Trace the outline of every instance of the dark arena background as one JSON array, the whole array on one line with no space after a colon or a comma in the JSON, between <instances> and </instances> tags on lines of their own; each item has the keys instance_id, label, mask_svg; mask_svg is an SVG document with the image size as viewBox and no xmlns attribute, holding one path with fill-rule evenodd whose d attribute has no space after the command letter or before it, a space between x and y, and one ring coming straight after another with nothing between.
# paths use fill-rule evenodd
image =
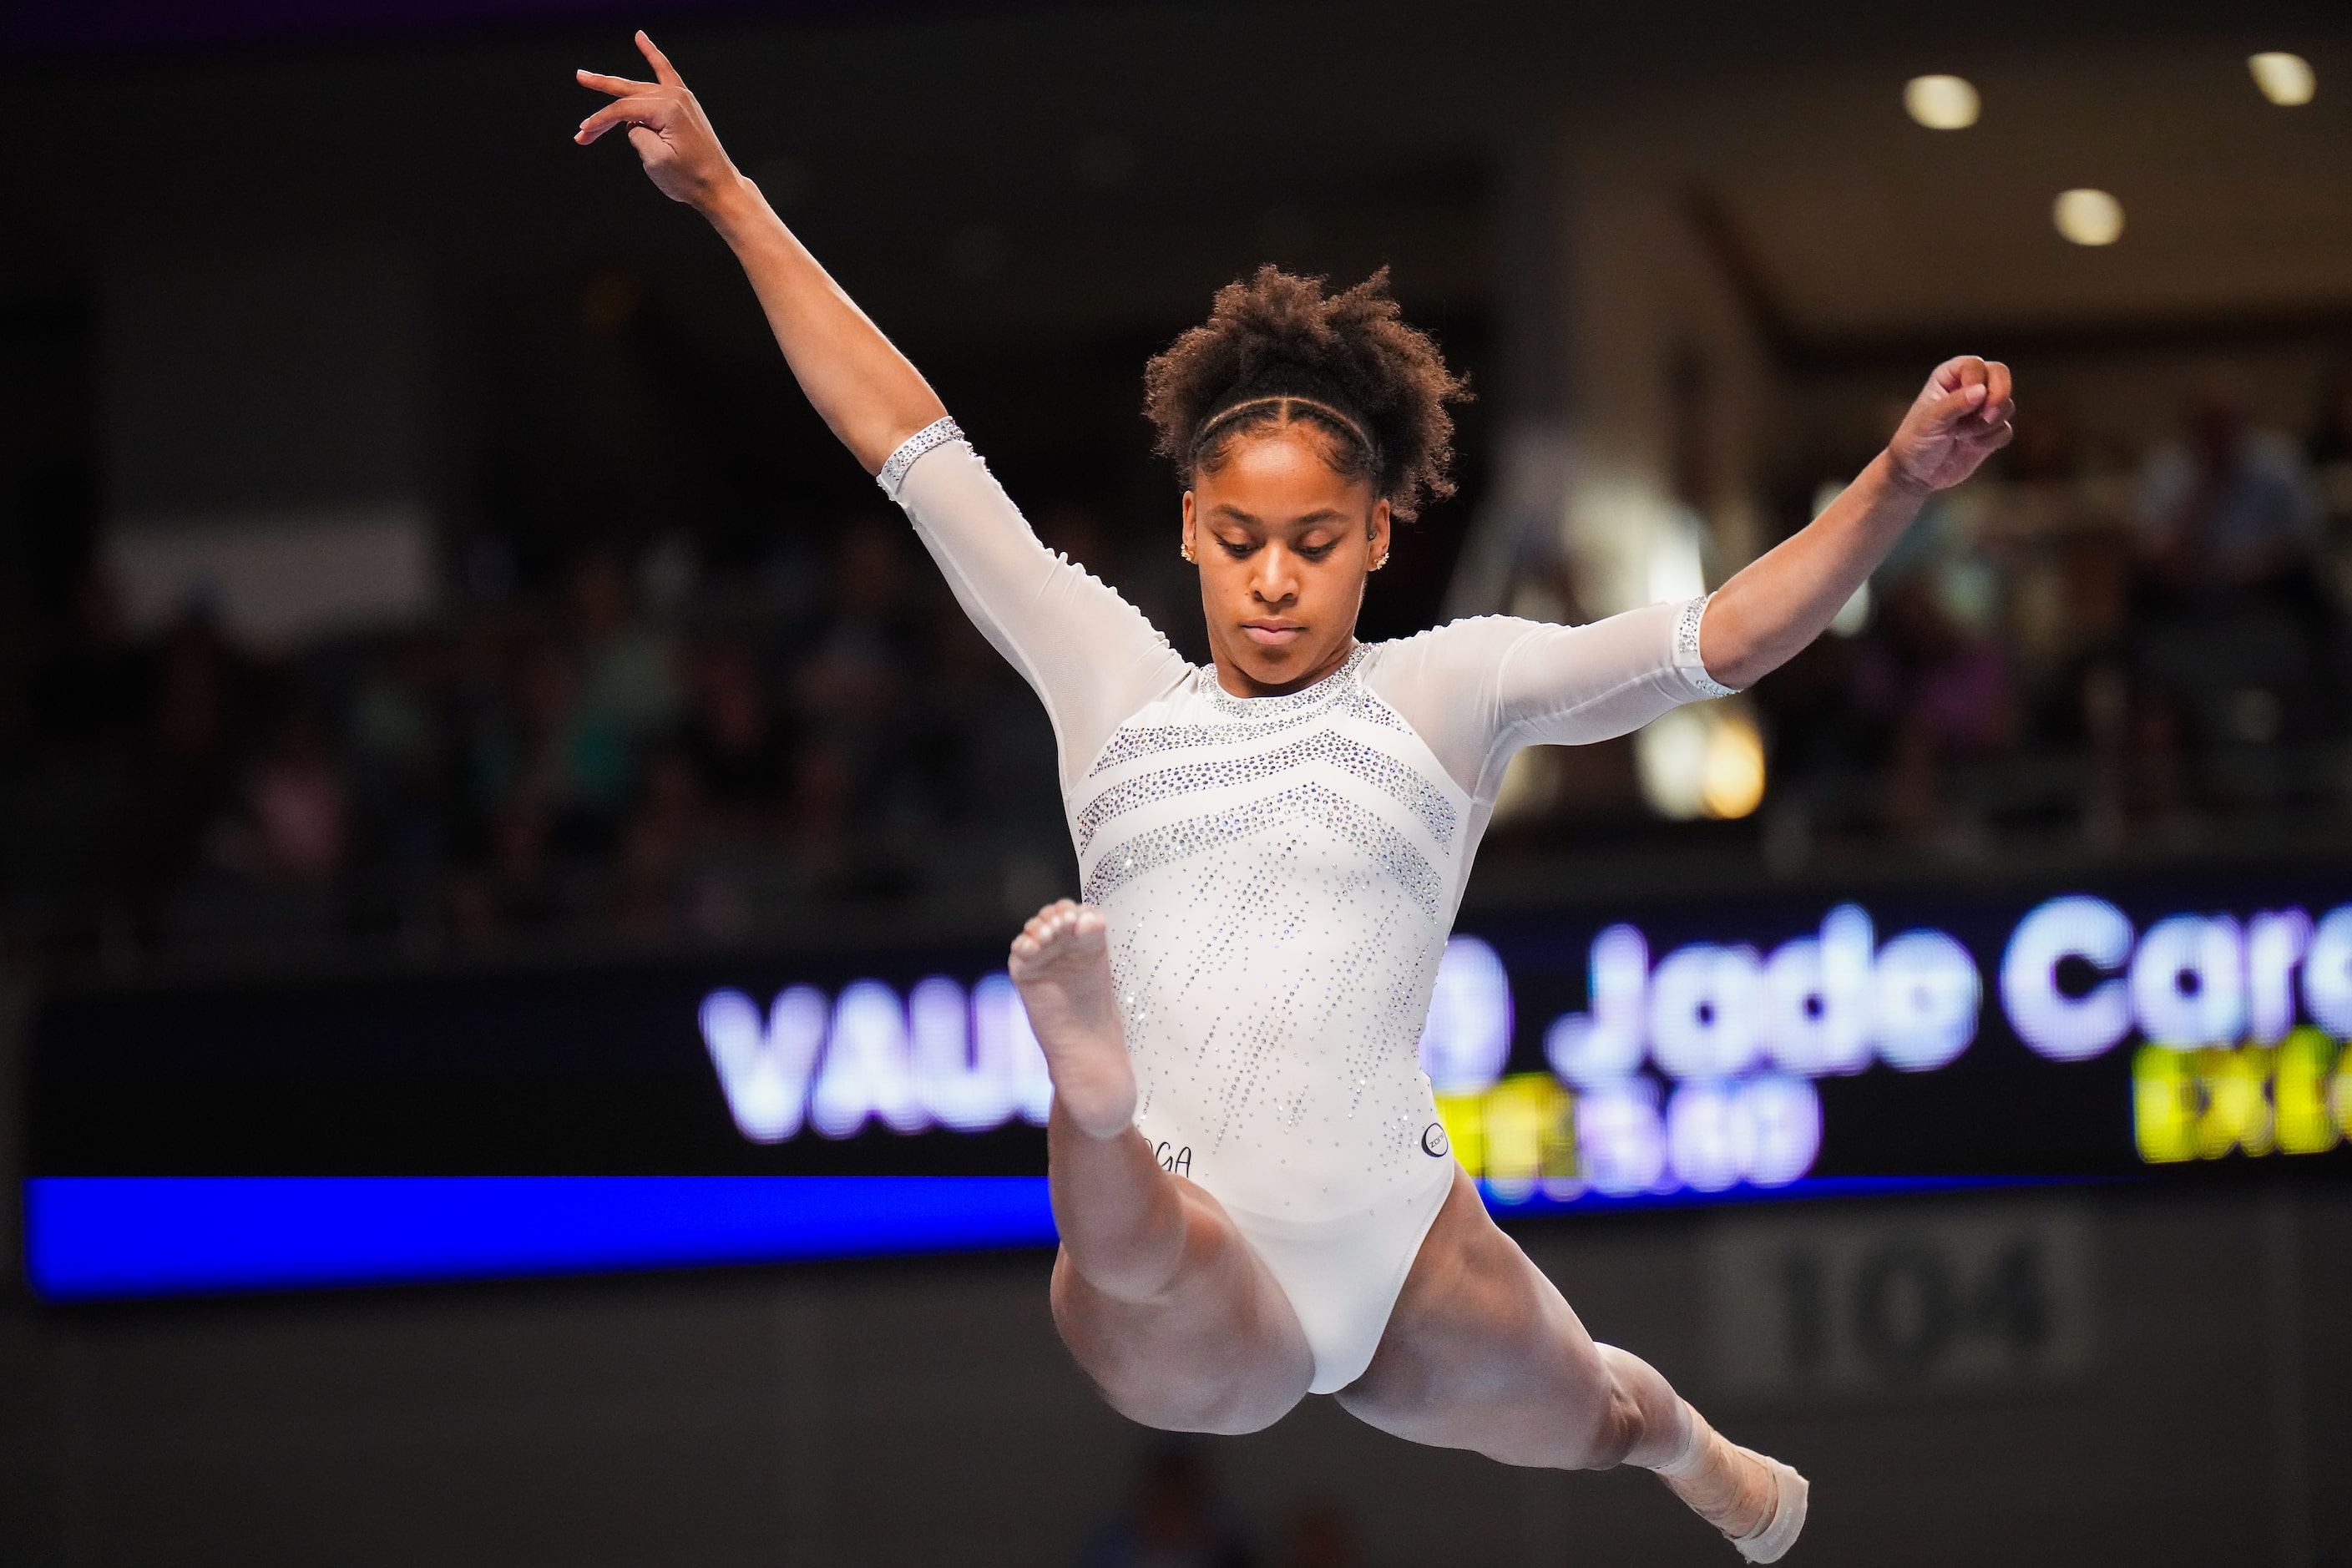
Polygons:
<instances>
[{"instance_id":1,"label":"dark arena background","mask_svg":"<svg viewBox=\"0 0 2352 1568\"><path fill-rule=\"evenodd\" d=\"M1350 1568L1735 1562L1650 1475L1532 1472L1381 1436L1320 1397L1253 1437L1171 1442L1112 1414L1055 1338L1042 1060L1003 967L1020 918L1076 883L1042 710L962 618L904 525L802 401L727 250L614 141L579 150L573 67L635 72L630 29L653 30L774 206L929 377L1045 538L1204 655L1171 483L1140 416L1141 363L1260 262L1352 282L1379 267L1476 390L1459 428L1462 489L1405 531L1364 613L1370 638L1492 612L1572 623L1711 588L1829 504L1937 360L1978 352L2017 370L2018 441L1928 512L1822 639L1748 694L1678 710L1624 740L1519 757L1472 880L1422 1045L1452 1152L1596 1334L1649 1357L1725 1429L1813 1479L1799 1564L2352 1564L2352 27L2339 5L2082 3L1971 13L1865 5L1078 5L383 0L30 3L0 13L13 109L0 215L0 1560L12 1564L907 1564Z\"/></svg>"}]
</instances>

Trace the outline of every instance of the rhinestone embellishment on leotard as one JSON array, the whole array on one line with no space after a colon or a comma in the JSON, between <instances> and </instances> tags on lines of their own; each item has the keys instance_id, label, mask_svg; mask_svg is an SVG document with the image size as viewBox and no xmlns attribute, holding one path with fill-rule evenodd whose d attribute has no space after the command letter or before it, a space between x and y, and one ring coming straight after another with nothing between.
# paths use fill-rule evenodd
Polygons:
<instances>
[{"instance_id":1,"label":"rhinestone embellishment on leotard","mask_svg":"<svg viewBox=\"0 0 2352 1568\"><path fill-rule=\"evenodd\" d=\"M1122 727L1109 741L1087 772L1090 777L1141 757L1170 751L1247 743L1311 721L1330 711L1405 734L1413 731L1395 712L1352 679L1335 686L1341 677L1354 673L1367 650L1360 648L1336 675L1308 689L1282 698L1236 700L1214 687L1214 671L1203 670L1195 678L1219 710L1234 716L1231 723Z\"/></svg>"},{"instance_id":2,"label":"rhinestone embellishment on leotard","mask_svg":"<svg viewBox=\"0 0 2352 1568\"><path fill-rule=\"evenodd\" d=\"M943 416L909 437L892 452L877 476L877 483L894 502L907 474L918 458L940 446L964 439L963 434L952 417Z\"/></svg>"},{"instance_id":3,"label":"rhinestone embellishment on leotard","mask_svg":"<svg viewBox=\"0 0 2352 1568\"><path fill-rule=\"evenodd\" d=\"M1719 698L1736 694L1735 689L1717 681L1707 672L1700 653L1700 626L1706 606L1714 595L1710 594L1693 600L1683 606L1676 622L1674 636L1675 663L1706 698Z\"/></svg>"},{"instance_id":4,"label":"rhinestone embellishment on leotard","mask_svg":"<svg viewBox=\"0 0 2352 1568\"><path fill-rule=\"evenodd\" d=\"M1395 759L1325 728L1276 750L1254 756L1234 757L1161 770L1105 789L1076 816L1079 848L1083 855L1103 824L1129 810L1165 797L1242 784L1321 760L1359 777L1412 808L1440 844L1450 847L1457 820L1454 807L1418 773Z\"/></svg>"},{"instance_id":5,"label":"rhinestone embellishment on leotard","mask_svg":"<svg viewBox=\"0 0 2352 1568\"><path fill-rule=\"evenodd\" d=\"M1297 815L1318 823L1370 856L1380 869L1395 879L1433 921L1442 917L1444 884L1430 861L1400 833L1325 786L1310 783L1239 806L1148 831L1121 847L1117 858L1107 858L1086 880L1084 900L1097 906L1126 881L1162 865L1245 838Z\"/></svg>"}]
</instances>

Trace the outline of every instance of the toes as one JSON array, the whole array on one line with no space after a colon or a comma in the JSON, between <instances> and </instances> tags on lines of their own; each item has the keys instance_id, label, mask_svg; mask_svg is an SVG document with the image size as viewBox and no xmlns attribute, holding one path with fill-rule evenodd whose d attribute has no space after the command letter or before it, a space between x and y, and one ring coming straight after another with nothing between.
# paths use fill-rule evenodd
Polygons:
<instances>
[{"instance_id":1,"label":"toes","mask_svg":"<svg viewBox=\"0 0 2352 1568\"><path fill-rule=\"evenodd\" d=\"M1107 918L1097 909L1065 899L1045 907L1029 920L1013 943L1013 951L1024 959L1034 959L1069 937L1096 934L1107 929Z\"/></svg>"}]
</instances>

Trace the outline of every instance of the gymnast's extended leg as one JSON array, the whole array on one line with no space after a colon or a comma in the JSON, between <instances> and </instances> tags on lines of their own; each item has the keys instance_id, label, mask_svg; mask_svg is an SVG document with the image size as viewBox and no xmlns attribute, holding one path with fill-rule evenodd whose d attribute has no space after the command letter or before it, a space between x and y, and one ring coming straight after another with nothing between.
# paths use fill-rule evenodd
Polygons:
<instances>
[{"instance_id":1,"label":"gymnast's extended leg","mask_svg":"<svg viewBox=\"0 0 2352 1568\"><path fill-rule=\"evenodd\" d=\"M1142 1424L1169 1430L1243 1433L1269 1426L1303 1398L1313 1374L1312 1354L1286 1296L1213 1197L1190 1181L1163 1171L1132 1121L1137 1089L1107 961L1104 917L1065 900L1032 919L1013 944L1010 964L1057 1091L1048 1131L1052 1202L1063 1244L1053 1278L1052 1302L1057 1326L1069 1348L1114 1407Z\"/></svg>"},{"instance_id":2,"label":"gymnast's extended leg","mask_svg":"<svg viewBox=\"0 0 2352 1568\"><path fill-rule=\"evenodd\" d=\"M1557 1289L1486 1214L1473 1181L1457 1170L1454 1185L1414 1263L1366 1374L1337 1395L1343 1405L1366 1422L1416 1442L1473 1450L1512 1465L1589 1470L1626 1463L1655 1470L1687 1505L1730 1538L1751 1561L1770 1562L1789 1547L1803 1520L1805 1484L1793 1471L1722 1439L1648 1364L1623 1351L1594 1342Z\"/></svg>"}]
</instances>

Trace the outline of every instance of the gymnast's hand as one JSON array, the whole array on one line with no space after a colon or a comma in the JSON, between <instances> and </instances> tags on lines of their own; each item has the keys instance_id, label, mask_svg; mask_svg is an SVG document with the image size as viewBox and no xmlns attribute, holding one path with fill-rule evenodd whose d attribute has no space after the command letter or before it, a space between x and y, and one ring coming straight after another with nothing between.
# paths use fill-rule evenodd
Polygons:
<instances>
[{"instance_id":1,"label":"gymnast's hand","mask_svg":"<svg viewBox=\"0 0 2352 1568\"><path fill-rule=\"evenodd\" d=\"M2013 434L2011 419L2015 408L2011 374L2005 363L1961 355L1936 368L1885 449L1895 481L1923 493L1950 488L1969 477L1989 455L2008 444Z\"/></svg>"},{"instance_id":2,"label":"gymnast's hand","mask_svg":"<svg viewBox=\"0 0 2352 1568\"><path fill-rule=\"evenodd\" d=\"M583 86L613 96L614 100L583 120L573 140L581 145L593 143L615 125L628 125L628 137L654 184L671 199L702 209L740 187L740 178L693 92L642 29L634 39L656 75L651 83L580 70L575 75Z\"/></svg>"}]
</instances>

